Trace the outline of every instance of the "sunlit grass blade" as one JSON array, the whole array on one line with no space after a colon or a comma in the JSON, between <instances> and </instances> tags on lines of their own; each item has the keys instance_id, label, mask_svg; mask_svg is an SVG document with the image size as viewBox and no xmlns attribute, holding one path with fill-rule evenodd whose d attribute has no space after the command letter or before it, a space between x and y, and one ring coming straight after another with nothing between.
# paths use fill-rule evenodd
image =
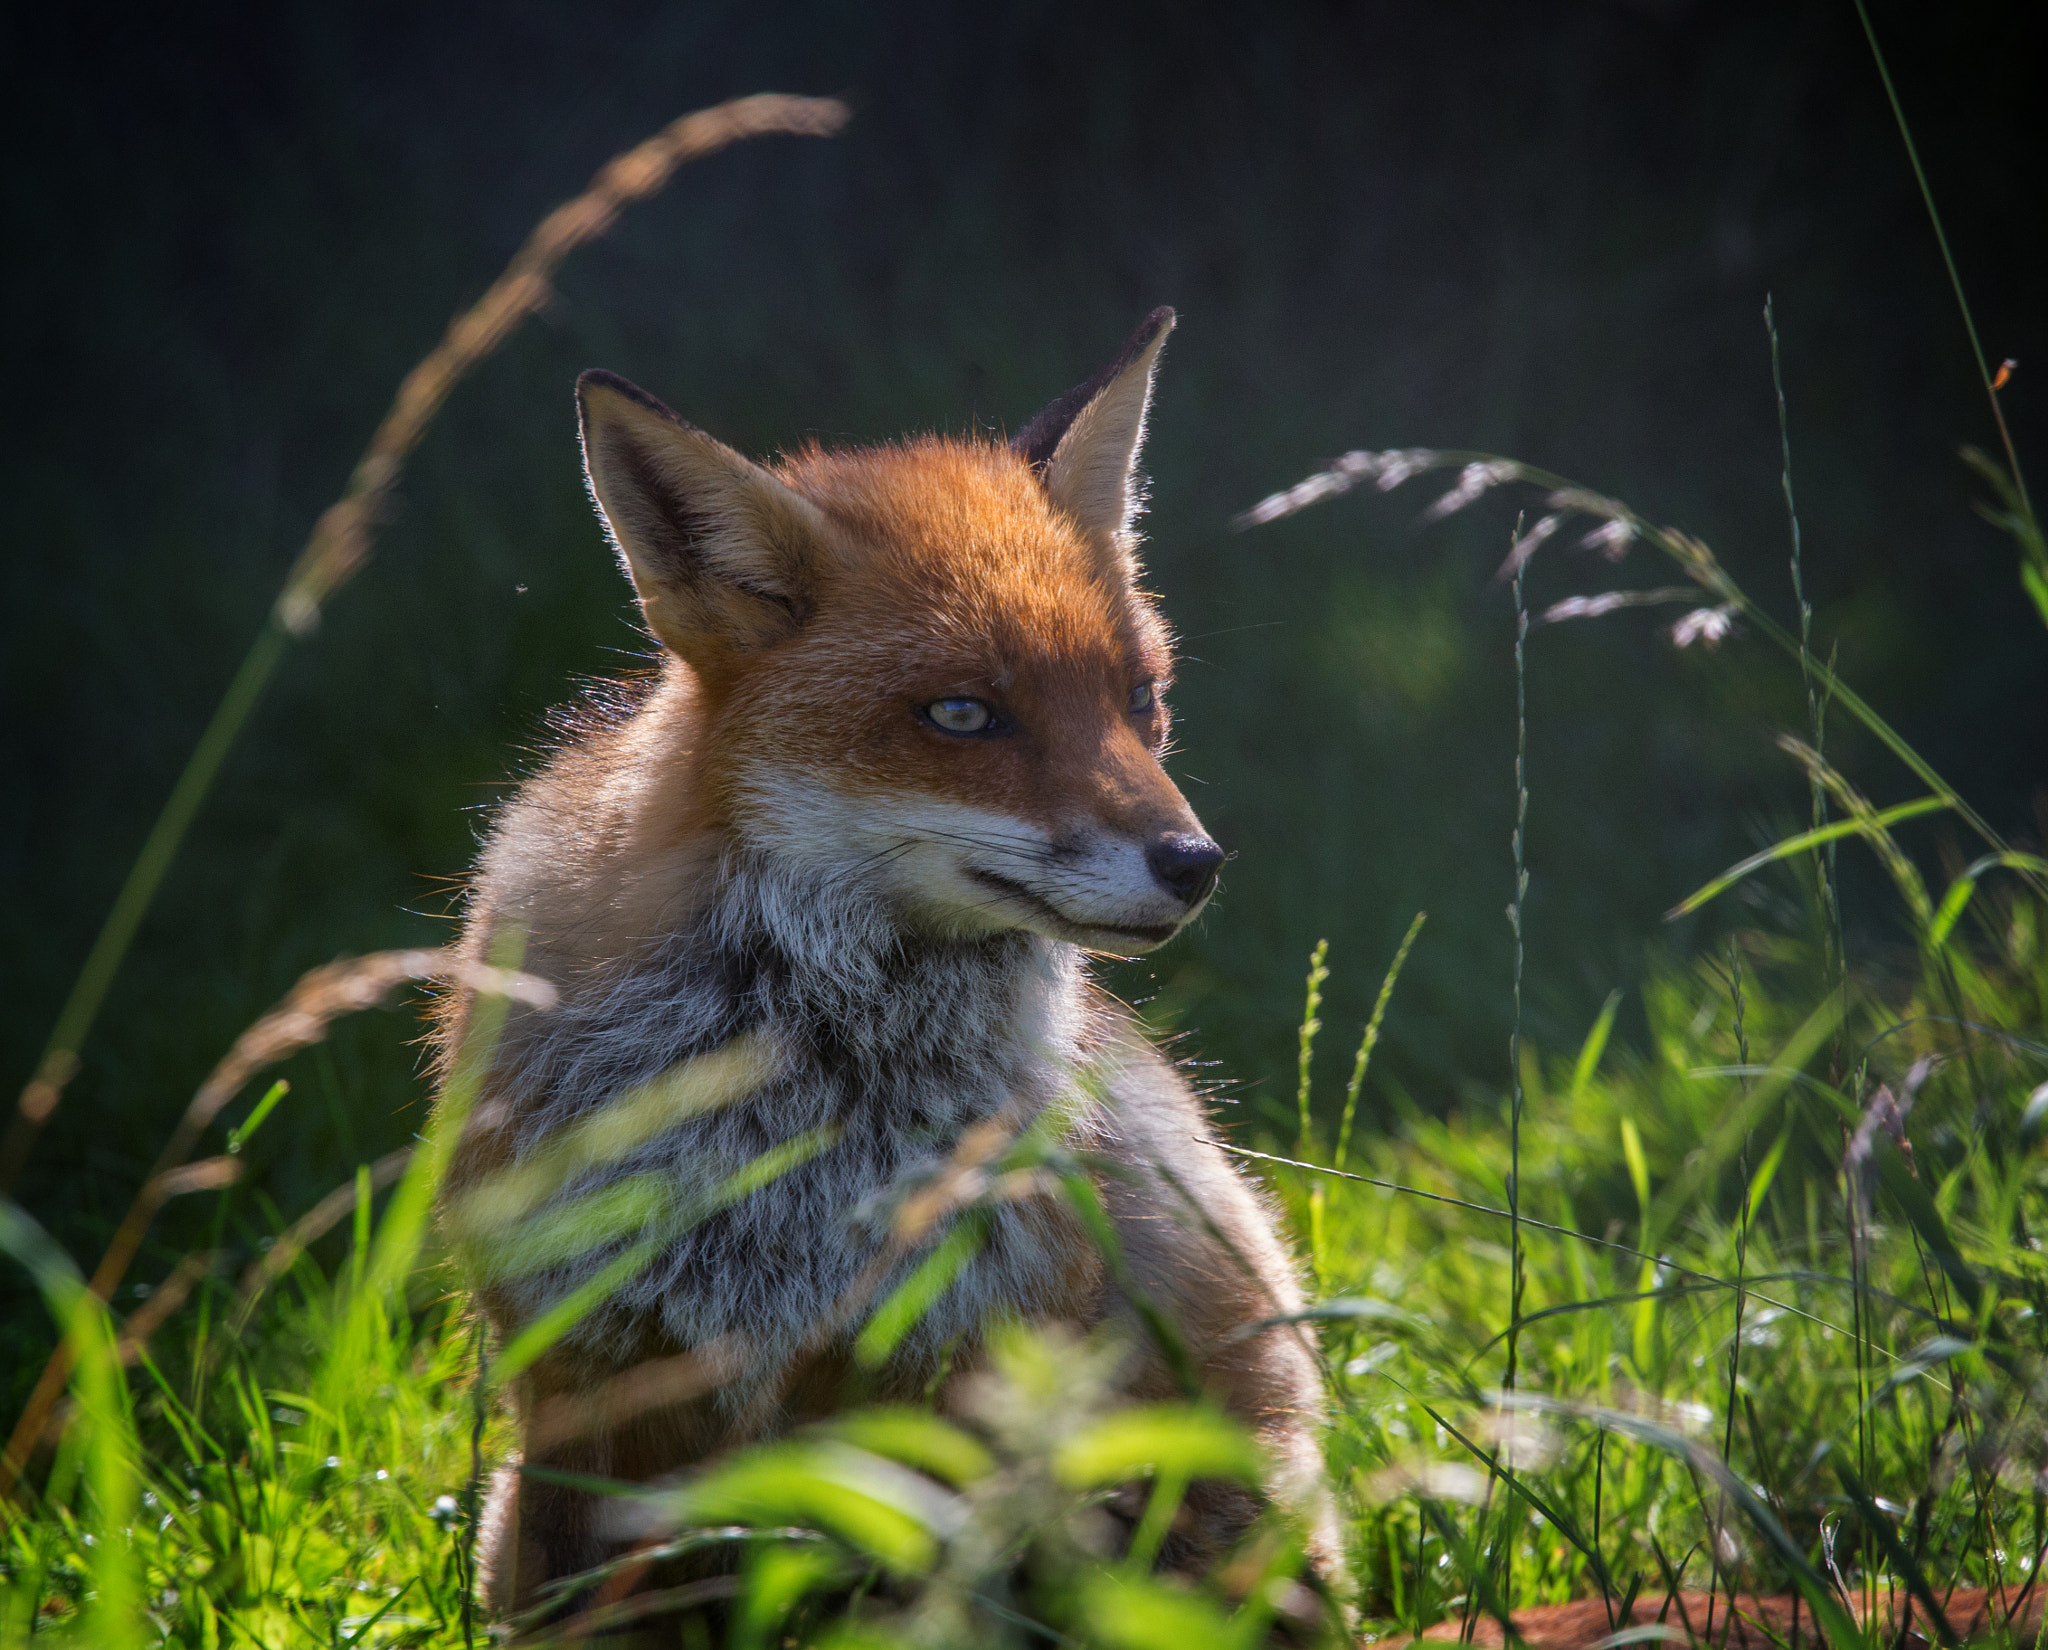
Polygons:
<instances>
[{"instance_id":1,"label":"sunlit grass blade","mask_svg":"<svg viewBox=\"0 0 2048 1650\"><path fill-rule=\"evenodd\" d=\"M109 1316L72 1260L36 1221L12 1202L0 1198L0 1247L28 1271L73 1350L72 1386L79 1408L72 1429L83 1438L85 1480L91 1502L84 1518L87 1563L94 1594L83 1625L84 1642L110 1650L143 1644L142 1574L134 1544L134 1527L141 1490L139 1475L141 1451ZM15 1462L13 1476L18 1477L27 1462Z\"/></svg>"},{"instance_id":2,"label":"sunlit grass blade","mask_svg":"<svg viewBox=\"0 0 2048 1650\"><path fill-rule=\"evenodd\" d=\"M773 1642L780 1642L778 1631L804 1595L838 1577L845 1567L840 1555L814 1547L777 1544L759 1546L747 1567L738 1615L729 1640L730 1650L765 1650Z\"/></svg>"},{"instance_id":3,"label":"sunlit grass blade","mask_svg":"<svg viewBox=\"0 0 2048 1650\"><path fill-rule=\"evenodd\" d=\"M433 1208L462 1132L489 1069L511 1002L502 992L478 991L474 997L462 1042L424 1138L409 1161L379 1225L368 1269L368 1292L382 1297L398 1287L412 1268L424 1243ZM493 966L515 969L526 945L524 932L509 929L494 941Z\"/></svg>"},{"instance_id":4,"label":"sunlit grass blade","mask_svg":"<svg viewBox=\"0 0 2048 1650\"><path fill-rule=\"evenodd\" d=\"M961 1218L932 1251L878 1307L855 1342L855 1358L865 1367L876 1368L885 1363L911 1328L954 1282L980 1251L986 1237L986 1224L972 1212Z\"/></svg>"},{"instance_id":5,"label":"sunlit grass blade","mask_svg":"<svg viewBox=\"0 0 2048 1650\"><path fill-rule=\"evenodd\" d=\"M1188 1478L1225 1478L1251 1485L1259 1484L1268 1467L1262 1452L1241 1425L1217 1411L1179 1406L1142 1406L1116 1411L1062 1442L1052 1457L1052 1469L1060 1481L1078 1490L1108 1486L1169 1469Z\"/></svg>"},{"instance_id":6,"label":"sunlit grass blade","mask_svg":"<svg viewBox=\"0 0 2048 1650\"><path fill-rule=\"evenodd\" d=\"M1110 1650L1185 1650L1193 1644L1212 1645L1227 1650L1241 1642L1241 1636L1212 1600L1144 1577L1104 1575L1088 1579L1080 1601L1093 1641Z\"/></svg>"},{"instance_id":7,"label":"sunlit grass blade","mask_svg":"<svg viewBox=\"0 0 2048 1650\"><path fill-rule=\"evenodd\" d=\"M1253 1338L1273 1328L1306 1323L1382 1323L1407 1328L1426 1328L1426 1321L1415 1313L1391 1303L1368 1298L1342 1297L1312 1303L1298 1310L1254 1320L1232 1332L1231 1339L1238 1340Z\"/></svg>"},{"instance_id":8,"label":"sunlit grass blade","mask_svg":"<svg viewBox=\"0 0 2048 1650\"><path fill-rule=\"evenodd\" d=\"M519 1331L492 1360L492 1374L499 1383L512 1381L656 1258L664 1244L661 1238L638 1243L618 1254L593 1276Z\"/></svg>"},{"instance_id":9,"label":"sunlit grass blade","mask_svg":"<svg viewBox=\"0 0 2048 1650\"><path fill-rule=\"evenodd\" d=\"M1369 1066L1393 992L1411 950L1427 919L1427 911L1418 911L1398 946L1393 959L1383 979L1354 1059L1353 1069L1347 1086L1333 1161L1335 1167L1342 1169L1346 1162L1355 1116Z\"/></svg>"},{"instance_id":10,"label":"sunlit grass blade","mask_svg":"<svg viewBox=\"0 0 2048 1650\"><path fill-rule=\"evenodd\" d=\"M256 1132L278 1104L290 1092L290 1083L284 1079L279 1079L271 1085L241 1124L232 1129L228 1136L226 1149L229 1154L238 1154L242 1147Z\"/></svg>"},{"instance_id":11,"label":"sunlit grass blade","mask_svg":"<svg viewBox=\"0 0 2048 1650\"><path fill-rule=\"evenodd\" d=\"M453 1231L485 1241L501 1231L515 1229L572 1179L625 1158L658 1135L685 1122L741 1102L773 1078L779 1062L776 1052L756 1035L741 1035L717 1048L684 1061L608 1100L600 1109L566 1127L517 1165L501 1171L452 1200L445 1218Z\"/></svg>"},{"instance_id":12,"label":"sunlit grass blade","mask_svg":"<svg viewBox=\"0 0 2048 1650\"><path fill-rule=\"evenodd\" d=\"M1983 855L1956 877L1947 890L1929 925L1928 942L1933 950L1944 947L1972 897L1980 878L1994 868L2006 868L2048 877L2048 861L2033 855L2012 851Z\"/></svg>"},{"instance_id":13,"label":"sunlit grass blade","mask_svg":"<svg viewBox=\"0 0 2048 1650\"><path fill-rule=\"evenodd\" d=\"M934 1475L957 1488L981 1480L996 1470L997 1462L986 1447L967 1432L929 1412L913 1408L882 1406L858 1410L823 1425L822 1431L844 1442Z\"/></svg>"},{"instance_id":14,"label":"sunlit grass blade","mask_svg":"<svg viewBox=\"0 0 2048 1650\"><path fill-rule=\"evenodd\" d=\"M1585 1039L1575 1062L1571 1081L1570 1096L1574 1108L1580 1105L1604 1055L1622 995L1619 989L1610 992Z\"/></svg>"},{"instance_id":15,"label":"sunlit grass blade","mask_svg":"<svg viewBox=\"0 0 2048 1650\"><path fill-rule=\"evenodd\" d=\"M1949 808L1949 801L1939 796L1928 796L1882 810L1866 821L1853 818L1838 820L1827 825L1796 834L1742 860L1671 908L1665 915L1667 922L1691 914L1731 887L1767 865L1850 835L1866 835L1871 826L1883 827Z\"/></svg>"},{"instance_id":16,"label":"sunlit grass blade","mask_svg":"<svg viewBox=\"0 0 2048 1650\"><path fill-rule=\"evenodd\" d=\"M640 1503L658 1526L674 1529L729 1523L792 1525L820 1530L845 1542L903 1577L927 1572L939 1556L941 1541L960 1526L966 1510L955 1494L898 1463L842 1443L827 1440L772 1443L746 1450L673 1488L644 1496Z\"/></svg>"}]
</instances>

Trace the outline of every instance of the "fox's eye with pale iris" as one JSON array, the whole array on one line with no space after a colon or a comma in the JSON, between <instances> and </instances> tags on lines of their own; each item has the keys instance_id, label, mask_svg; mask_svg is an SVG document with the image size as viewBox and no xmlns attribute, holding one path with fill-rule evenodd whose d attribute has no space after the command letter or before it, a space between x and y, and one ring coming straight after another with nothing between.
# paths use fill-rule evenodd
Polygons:
<instances>
[{"instance_id":1,"label":"fox's eye with pale iris","mask_svg":"<svg viewBox=\"0 0 2048 1650\"><path fill-rule=\"evenodd\" d=\"M1134 714L1141 714L1152 709L1156 699L1154 684L1147 682L1132 689L1128 700L1129 710Z\"/></svg>"},{"instance_id":2,"label":"fox's eye with pale iris","mask_svg":"<svg viewBox=\"0 0 2048 1650\"><path fill-rule=\"evenodd\" d=\"M973 734L988 731L994 719L989 707L981 701L970 698L948 698L932 702L925 707L924 713L928 720L944 731L957 734Z\"/></svg>"}]
</instances>

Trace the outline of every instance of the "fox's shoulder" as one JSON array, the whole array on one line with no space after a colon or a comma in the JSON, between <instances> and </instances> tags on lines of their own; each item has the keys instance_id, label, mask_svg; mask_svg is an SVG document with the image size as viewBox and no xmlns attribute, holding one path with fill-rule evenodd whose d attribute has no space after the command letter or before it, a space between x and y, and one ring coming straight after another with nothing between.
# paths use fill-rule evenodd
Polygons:
<instances>
[{"instance_id":1,"label":"fox's shoulder","mask_svg":"<svg viewBox=\"0 0 2048 1650\"><path fill-rule=\"evenodd\" d=\"M496 812L472 881L465 918L465 941L481 954L508 925L520 930L526 968L566 989L598 962L628 957L657 932L673 931L709 895L722 847L721 834L706 822L702 800L689 782L688 754L701 737L699 694L687 672L670 668L631 705L568 725L564 737Z\"/></svg>"}]
</instances>

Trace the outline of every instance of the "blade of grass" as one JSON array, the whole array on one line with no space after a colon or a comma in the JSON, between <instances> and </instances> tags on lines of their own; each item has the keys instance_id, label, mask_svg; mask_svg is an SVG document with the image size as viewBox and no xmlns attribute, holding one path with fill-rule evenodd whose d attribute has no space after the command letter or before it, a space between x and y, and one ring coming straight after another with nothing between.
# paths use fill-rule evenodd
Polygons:
<instances>
[{"instance_id":1,"label":"blade of grass","mask_svg":"<svg viewBox=\"0 0 2048 1650\"><path fill-rule=\"evenodd\" d=\"M290 1083L284 1079L279 1079L273 1083L242 1123L231 1130L227 1139L226 1150L230 1155L238 1154L243 1146L261 1126L276 1106L290 1092Z\"/></svg>"},{"instance_id":2,"label":"blade of grass","mask_svg":"<svg viewBox=\"0 0 2048 1650\"><path fill-rule=\"evenodd\" d=\"M1502 1219L1509 1217L1506 1209L1371 1176L1271 1154L1219 1141L1219 1148L1229 1153L1292 1168L1311 1174L1344 1179ZM1685 1266L1668 1258L1623 1243L1524 1215L1521 1220L1525 1226L1663 1266L1674 1274L1699 1279L1725 1289L1733 1289L1733 1281ZM1750 1298L1838 1334L1848 1335L1849 1329L1785 1301L1760 1295L1751 1290ZM1803 1272L1781 1275L1808 1282L1847 1287L1847 1280L1826 1273Z\"/></svg>"},{"instance_id":3,"label":"blade of grass","mask_svg":"<svg viewBox=\"0 0 2048 1650\"><path fill-rule=\"evenodd\" d=\"M1321 989L1330 974L1326 965L1329 943L1326 938L1318 941L1312 952L1306 982L1304 1012L1298 1030L1298 1068L1297 1107L1299 1122L1297 1149L1304 1155L1308 1154L1311 1132L1311 1073L1314 1042L1322 1024L1318 1016L1322 998Z\"/></svg>"},{"instance_id":4,"label":"blade of grass","mask_svg":"<svg viewBox=\"0 0 2048 1650\"><path fill-rule=\"evenodd\" d=\"M977 1210L968 1212L890 1296L884 1299L855 1343L855 1360L871 1370L884 1364L910 1329L954 1282L984 1246L987 1230L986 1221Z\"/></svg>"},{"instance_id":5,"label":"blade of grass","mask_svg":"<svg viewBox=\"0 0 2048 1650\"><path fill-rule=\"evenodd\" d=\"M1928 938L1930 947L1937 950L1944 947L1972 897L1979 879L1994 867L2021 870L2048 877L2048 860L2024 853L2005 852L1985 855L1973 863L1950 884L1929 925Z\"/></svg>"},{"instance_id":6,"label":"blade of grass","mask_svg":"<svg viewBox=\"0 0 2048 1650\"><path fill-rule=\"evenodd\" d=\"M2005 449L2011 478L2027 516L2032 520L2033 514L2023 475L1998 397L1998 389L1980 341L1972 311L1929 183L1893 80L1863 0L1856 0L1856 9L1910 163L1953 289L1978 372Z\"/></svg>"},{"instance_id":7,"label":"blade of grass","mask_svg":"<svg viewBox=\"0 0 2048 1650\"><path fill-rule=\"evenodd\" d=\"M1926 796L1876 812L1867 821L1855 818L1844 819L1788 837L1736 863L1667 911L1664 920L1672 921L1689 915L1764 866L1847 836L1867 834L1872 827L1882 827L1947 809L1951 803L1939 796Z\"/></svg>"},{"instance_id":8,"label":"blade of grass","mask_svg":"<svg viewBox=\"0 0 2048 1650\"><path fill-rule=\"evenodd\" d=\"M1783 385L1779 339L1772 297L1767 294L1764 315L1770 347L1772 378L1781 442L1781 486L1789 524L1791 581L1799 615L1798 656L1807 705L1809 737L1814 751L1825 752L1827 698L1816 691L1812 637L1812 609L1804 586L1802 537L1793 489L1788 408ZM1823 941L1823 974L1835 991L1842 988L1845 964L1836 857L1833 845L1815 862L1815 881ZM1810 826L1817 832L1828 824L1826 794L1817 775L1809 774ZM1840 1041L1837 1035L1830 1063L1834 1081L1840 1081Z\"/></svg>"},{"instance_id":9,"label":"blade of grass","mask_svg":"<svg viewBox=\"0 0 2048 1650\"><path fill-rule=\"evenodd\" d=\"M83 1642L116 1650L143 1643L142 1572L132 1531L140 1499L138 1466L141 1454L110 1320L104 1303L89 1287L73 1261L36 1221L12 1202L0 1198L0 1247L28 1270L71 1347L72 1385L77 1401L91 1509L81 1521L88 1531L84 1561L92 1579L93 1596L83 1623ZM11 1460L12 1477L18 1479L27 1459Z\"/></svg>"},{"instance_id":10,"label":"blade of grass","mask_svg":"<svg viewBox=\"0 0 2048 1650\"><path fill-rule=\"evenodd\" d=\"M1570 1089L1570 1102L1575 1112L1581 1104L1607 1046L1622 993L1616 988L1607 997L1576 1058Z\"/></svg>"},{"instance_id":11,"label":"blade of grass","mask_svg":"<svg viewBox=\"0 0 2048 1650\"><path fill-rule=\"evenodd\" d=\"M1356 1111L1369 1065L1393 991L1409 954L1427 918L1427 911L1418 911L1405 934L1384 977L1355 1057L1353 1070L1348 1083L1333 1162L1341 1170L1345 1164Z\"/></svg>"},{"instance_id":12,"label":"blade of grass","mask_svg":"<svg viewBox=\"0 0 2048 1650\"><path fill-rule=\"evenodd\" d=\"M665 1238L644 1240L621 1252L600 1271L516 1334L492 1361L492 1375L501 1385L515 1379L572 1329L654 1259L664 1245Z\"/></svg>"}]
</instances>

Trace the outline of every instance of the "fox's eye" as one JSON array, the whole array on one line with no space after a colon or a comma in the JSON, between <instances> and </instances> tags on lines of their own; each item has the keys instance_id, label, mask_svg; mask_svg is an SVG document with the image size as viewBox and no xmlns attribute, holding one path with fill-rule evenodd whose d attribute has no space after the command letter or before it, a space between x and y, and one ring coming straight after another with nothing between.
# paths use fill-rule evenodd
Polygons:
<instances>
[{"instance_id":1,"label":"fox's eye","mask_svg":"<svg viewBox=\"0 0 2048 1650\"><path fill-rule=\"evenodd\" d=\"M1155 689L1152 683L1148 682L1139 685L1132 690L1128 702L1130 711L1135 715L1151 710L1155 702Z\"/></svg>"},{"instance_id":2,"label":"fox's eye","mask_svg":"<svg viewBox=\"0 0 2048 1650\"><path fill-rule=\"evenodd\" d=\"M993 719L989 707L981 701L970 698L949 698L935 701L925 707L925 715L935 725L945 731L958 734L971 734L987 731Z\"/></svg>"}]
</instances>

